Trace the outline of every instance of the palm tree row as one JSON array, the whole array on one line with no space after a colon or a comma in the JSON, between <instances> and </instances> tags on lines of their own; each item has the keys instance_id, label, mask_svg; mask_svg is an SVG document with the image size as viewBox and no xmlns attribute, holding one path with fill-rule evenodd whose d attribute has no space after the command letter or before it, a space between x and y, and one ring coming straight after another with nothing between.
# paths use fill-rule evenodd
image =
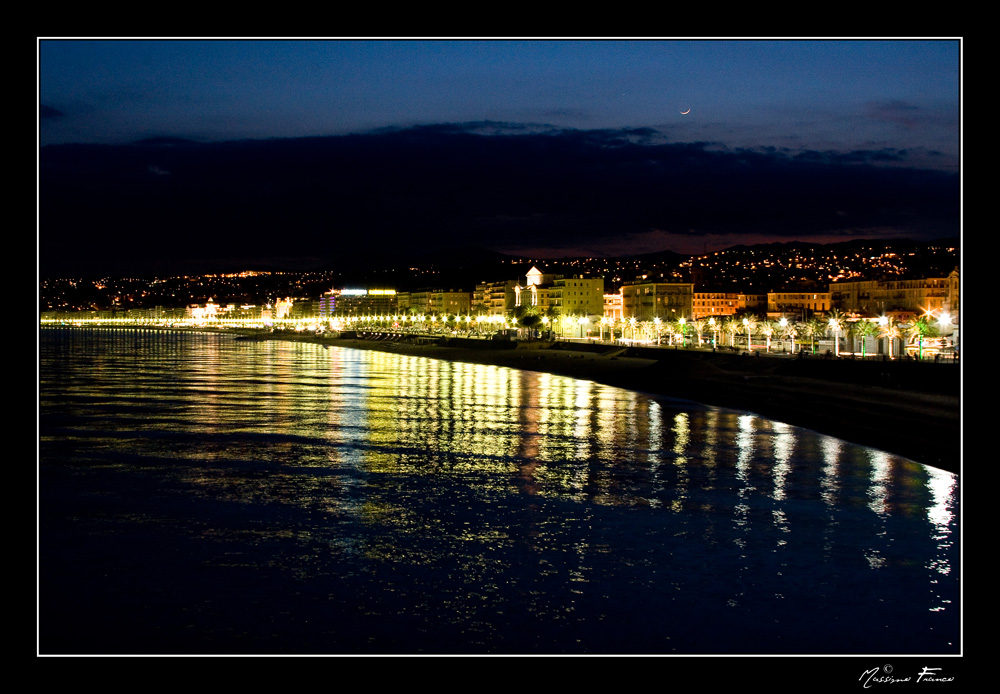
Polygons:
<instances>
[{"instance_id":1,"label":"palm tree row","mask_svg":"<svg viewBox=\"0 0 1000 694\"><path fill-rule=\"evenodd\" d=\"M890 344L903 339L920 347L925 338L938 336L938 332L933 323L924 316L905 323L898 323L890 318L850 320L836 309L824 318L814 317L800 321L761 319L751 313L717 318L688 320L684 319L658 319L638 321L633 318L604 322L605 330L609 337L615 335L622 339L667 344L703 345L771 351L778 344L784 352L786 340L790 345L790 351L795 352L797 344L815 354L819 340L831 337L834 341L834 352L838 354L847 340L859 346L862 357L867 356L869 339L874 338L886 339Z\"/></svg>"},{"instance_id":2,"label":"palm tree row","mask_svg":"<svg viewBox=\"0 0 1000 694\"><path fill-rule=\"evenodd\" d=\"M832 336L834 343L833 352L839 355L844 340L859 343L862 357L867 356L869 338L887 339L889 347L888 356L893 357L893 345L902 339L912 344L922 359L925 339L938 336L936 325L926 315L901 324L890 318L850 320L835 309L823 318L814 317L800 321L763 319L751 313L712 318L658 318L639 320L633 317L614 320L607 318L592 320L585 316L561 315L556 308L541 309L533 306L521 306L514 309L509 317L496 315L476 316L465 314L420 315L412 310L402 315L359 317L361 323L383 326L390 324L436 332L487 335L503 328L525 330L529 335L541 330L555 336L567 336L577 331L578 336L665 345L726 347L771 351L777 342L783 352L787 340L793 353L805 348L815 354L819 340Z\"/></svg>"}]
</instances>

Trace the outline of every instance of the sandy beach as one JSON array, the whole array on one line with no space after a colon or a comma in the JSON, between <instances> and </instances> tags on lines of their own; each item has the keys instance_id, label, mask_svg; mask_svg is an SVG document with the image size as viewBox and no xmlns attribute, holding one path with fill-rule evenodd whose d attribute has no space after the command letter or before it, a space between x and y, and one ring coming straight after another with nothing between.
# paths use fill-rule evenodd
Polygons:
<instances>
[{"instance_id":1,"label":"sandy beach","mask_svg":"<svg viewBox=\"0 0 1000 694\"><path fill-rule=\"evenodd\" d=\"M898 360L894 361L826 358L821 356L797 357L688 348L633 348L604 344L494 342L485 340L445 339L418 344L402 340L378 340L352 336L336 338L292 333L272 333L268 339L296 340L357 349L370 349L552 373L640 391L651 395L685 399L711 405L749 411L766 417L886 451L960 475L961 469L961 374L960 365Z\"/></svg>"}]
</instances>

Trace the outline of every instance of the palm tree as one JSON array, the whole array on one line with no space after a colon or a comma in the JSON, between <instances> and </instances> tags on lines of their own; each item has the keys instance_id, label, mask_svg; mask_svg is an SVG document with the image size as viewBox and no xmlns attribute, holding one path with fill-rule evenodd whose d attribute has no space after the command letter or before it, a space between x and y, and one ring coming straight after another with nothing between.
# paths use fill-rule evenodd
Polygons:
<instances>
[{"instance_id":1,"label":"palm tree","mask_svg":"<svg viewBox=\"0 0 1000 694\"><path fill-rule=\"evenodd\" d=\"M525 313L519 318L518 322L520 326L528 330L528 336L532 338L532 334L542 323L542 316L536 311L530 311Z\"/></svg>"},{"instance_id":2,"label":"palm tree","mask_svg":"<svg viewBox=\"0 0 1000 694\"><path fill-rule=\"evenodd\" d=\"M795 354L797 341L797 337L800 331L801 327L799 323L792 323L785 329L791 343L791 352Z\"/></svg>"},{"instance_id":3,"label":"palm tree","mask_svg":"<svg viewBox=\"0 0 1000 694\"><path fill-rule=\"evenodd\" d=\"M833 330L835 345L835 355L839 357L839 333L843 328L846 319L844 315L840 313L837 309L832 309L830 313L828 325Z\"/></svg>"},{"instance_id":4,"label":"palm tree","mask_svg":"<svg viewBox=\"0 0 1000 694\"><path fill-rule=\"evenodd\" d=\"M707 326L707 322L703 319L697 319L692 322L693 327L696 333L698 346L701 347L702 343L702 336L706 326Z\"/></svg>"},{"instance_id":5,"label":"palm tree","mask_svg":"<svg viewBox=\"0 0 1000 694\"><path fill-rule=\"evenodd\" d=\"M741 333L743 328L743 323L734 316L727 317L723 323L724 330L730 334L731 338L731 347L735 347L735 335Z\"/></svg>"},{"instance_id":6,"label":"palm tree","mask_svg":"<svg viewBox=\"0 0 1000 694\"><path fill-rule=\"evenodd\" d=\"M716 321L715 317L709 317L708 326L712 334L712 342L713 350L716 348L718 340L718 332L722 325L722 321Z\"/></svg>"},{"instance_id":7,"label":"palm tree","mask_svg":"<svg viewBox=\"0 0 1000 694\"><path fill-rule=\"evenodd\" d=\"M668 345L673 345L675 341L675 336L677 333L677 325L671 319L666 319L663 323L663 327L669 335L668 340ZM659 333L659 327L658 330Z\"/></svg>"},{"instance_id":8,"label":"palm tree","mask_svg":"<svg viewBox=\"0 0 1000 694\"><path fill-rule=\"evenodd\" d=\"M781 329L783 337L789 338L791 342L791 353L795 354L795 339L798 333L798 328L796 324L789 322L786 317L782 317L779 322L779 326Z\"/></svg>"},{"instance_id":9,"label":"palm tree","mask_svg":"<svg viewBox=\"0 0 1000 694\"><path fill-rule=\"evenodd\" d=\"M825 334L826 324L813 316L802 324L802 332L806 337L810 338L811 344L811 350L814 355L816 352L815 340L819 336Z\"/></svg>"},{"instance_id":10,"label":"palm tree","mask_svg":"<svg viewBox=\"0 0 1000 694\"><path fill-rule=\"evenodd\" d=\"M916 319L909 324L906 329L907 334L911 341L916 341L918 344L918 358L922 360L923 342L924 337L929 337L936 336L938 332L937 329L932 322L928 321L928 316L924 315Z\"/></svg>"},{"instance_id":11,"label":"palm tree","mask_svg":"<svg viewBox=\"0 0 1000 694\"><path fill-rule=\"evenodd\" d=\"M752 349L751 338L757 327L757 319L755 315L751 314L746 314L741 321L746 331L747 337L747 349L748 351Z\"/></svg>"},{"instance_id":12,"label":"palm tree","mask_svg":"<svg viewBox=\"0 0 1000 694\"><path fill-rule=\"evenodd\" d=\"M852 325L850 330L853 336L860 339L862 348L862 358L866 357L866 348L867 338L877 333L877 327L873 322L867 319L863 319L856 322Z\"/></svg>"},{"instance_id":13,"label":"palm tree","mask_svg":"<svg viewBox=\"0 0 1000 694\"><path fill-rule=\"evenodd\" d=\"M893 342L902 335L899 328L890 317L882 316L879 320L879 335L887 340L888 353L889 359L893 358L892 348Z\"/></svg>"},{"instance_id":14,"label":"palm tree","mask_svg":"<svg viewBox=\"0 0 1000 694\"><path fill-rule=\"evenodd\" d=\"M766 339L766 351L770 352L771 339L772 335L777 331L778 324L771 320L764 320L759 324L758 329L759 333L765 335Z\"/></svg>"},{"instance_id":15,"label":"palm tree","mask_svg":"<svg viewBox=\"0 0 1000 694\"><path fill-rule=\"evenodd\" d=\"M553 305L547 305L542 313L542 321L549 333L549 339L554 339L556 326L561 324L561 314L559 308Z\"/></svg>"},{"instance_id":16,"label":"palm tree","mask_svg":"<svg viewBox=\"0 0 1000 694\"><path fill-rule=\"evenodd\" d=\"M600 329L600 340L603 341L604 339L604 332L605 328L609 326L611 322L607 316L603 316L599 321Z\"/></svg>"}]
</instances>

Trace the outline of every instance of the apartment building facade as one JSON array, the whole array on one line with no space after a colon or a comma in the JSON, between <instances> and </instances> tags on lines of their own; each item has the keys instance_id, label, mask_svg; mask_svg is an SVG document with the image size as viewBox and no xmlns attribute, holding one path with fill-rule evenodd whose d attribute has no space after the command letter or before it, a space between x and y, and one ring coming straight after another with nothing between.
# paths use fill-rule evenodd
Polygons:
<instances>
[{"instance_id":1,"label":"apartment building facade","mask_svg":"<svg viewBox=\"0 0 1000 694\"><path fill-rule=\"evenodd\" d=\"M831 292L773 292L766 295L767 301L766 310L769 315L795 316L800 320L804 320L816 314L824 314L830 311L833 305Z\"/></svg>"},{"instance_id":2,"label":"apartment building facade","mask_svg":"<svg viewBox=\"0 0 1000 694\"><path fill-rule=\"evenodd\" d=\"M622 297L622 319L627 320L634 318L638 321L650 321L656 318L674 320L678 318L691 318L693 310L694 288L693 283L675 283L635 282L622 285L620 292Z\"/></svg>"},{"instance_id":3,"label":"apartment building facade","mask_svg":"<svg viewBox=\"0 0 1000 694\"><path fill-rule=\"evenodd\" d=\"M892 314L909 313L919 316L929 311L939 316L943 313L949 314L953 323L958 323L960 312L960 276L957 268L946 277L901 280L837 282L829 285L833 305L842 311L869 317Z\"/></svg>"}]
</instances>

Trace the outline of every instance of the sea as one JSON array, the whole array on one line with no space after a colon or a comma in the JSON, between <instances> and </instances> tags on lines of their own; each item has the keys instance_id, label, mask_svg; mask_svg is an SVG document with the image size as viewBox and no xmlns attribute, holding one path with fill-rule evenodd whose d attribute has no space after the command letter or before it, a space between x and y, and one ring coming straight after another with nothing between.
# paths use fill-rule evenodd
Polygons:
<instances>
[{"instance_id":1,"label":"sea","mask_svg":"<svg viewBox=\"0 0 1000 694\"><path fill-rule=\"evenodd\" d=\"M237 340L232 334L131 328L42 327L38 334L38 653L44 655L954 655L962 652L960 484L955 474L747 412L700 405L695 391L688 400L670 399L546 373L306 342Z\"/></svg>"}]
</instances>

